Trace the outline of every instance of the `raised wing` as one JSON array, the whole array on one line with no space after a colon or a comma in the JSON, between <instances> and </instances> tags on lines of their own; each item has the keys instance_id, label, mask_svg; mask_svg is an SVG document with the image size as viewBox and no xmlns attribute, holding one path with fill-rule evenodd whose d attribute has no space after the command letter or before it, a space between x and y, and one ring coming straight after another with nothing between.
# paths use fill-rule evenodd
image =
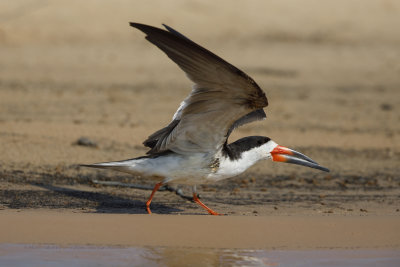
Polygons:
<instances>
[{"instance_id":1,"label":"raised wing","mask_svg":"<svg viewBox=\"0 0 400 267\"><path fill-rule=\"evenodd\" d=\"M227 136L228 138L229 136L233 130L245 124L256 121L265 119L266 117L266 115L263 109L259 109L254 111L253 111L234 122L234 125L233 123L228 131Z\"/></svg>"},{"instance_id":2,"label":"raised wing","mask_svg":"<svg viewBox=\"0 0 400 267\"><path fill-rule=\"evenodd\" d=\"M264 93L256 83L248 75L209 51L190 40L175 30L164 25L168 31L146 25L131 22L130 25L144 32L147 40L159 47L171 59L178 65L195 84L191 93L181 104L174 116L172 122L166 127L154 133L143 144L152 148L148 153L151 154L171 150L177 153L211 152L220 148L225 142L231 131L238 126L248 122L260 119L260 112L252 113L267 106L268 102Z\"/></svg>"}]
</instances>

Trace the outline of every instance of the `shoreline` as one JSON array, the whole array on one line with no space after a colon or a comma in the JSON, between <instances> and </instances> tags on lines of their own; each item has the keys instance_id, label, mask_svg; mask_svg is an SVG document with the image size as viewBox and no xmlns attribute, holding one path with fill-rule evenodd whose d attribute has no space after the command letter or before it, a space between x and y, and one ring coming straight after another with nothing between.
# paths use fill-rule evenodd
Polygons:
<instances>
[{"instance_id":1,"label":"shoreline","mask_svg":"<svg viewBox=\"0 0 400 267\"><path fill-rule=\"evenodd\" d=\"M0 243L29 244L51 244L64 246L75 245L118 246L131 246L144 247L148 246L171 247L221 248L234 249L278 249L287 250L332 249L400 249L400 233L397 229L400 224L400 216L354 216L332 215L327 216L303 215L287 216L283 215L273 216L232 216L184 215L140 215L83 213L67 211L31 210L1 210L0 215Z\"/></svg>"}]
</instances>

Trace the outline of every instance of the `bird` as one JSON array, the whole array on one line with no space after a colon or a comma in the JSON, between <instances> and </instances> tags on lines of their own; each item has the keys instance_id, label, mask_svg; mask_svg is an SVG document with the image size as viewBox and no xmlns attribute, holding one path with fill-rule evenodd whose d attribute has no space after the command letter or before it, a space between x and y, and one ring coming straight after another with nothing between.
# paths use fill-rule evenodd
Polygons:
<instances>
[{"instance_id":1,"label":"bird","mask_svg":"<svg viewBox=\"0 0 400 267\"><path fill-rule=\"evenodd\" d=\"M239 175L256 163L262 160L268 160L296 164L328 172L330 171L305 155L287 147L279 145L266 136L246 136L229 144L228 139L233 130L245 124L266 119L266 114L264 110L268 105L266 94L252 78L239 69L165 24L163 29L139 23L130 22L130 26L139 30L145 34L145 39L156 46L181 68L186 75L193 83L192 89L188 96L183 100L168 125L150 135L142 144L149 149L145 156L124 160L80 165L86 167L108 169L146 177L156 182L151 194L146 203L147 214L151 214L150 204L157 190L162 186L171 183L192 186L193 201L197 203L212 215L222 215L205 205L198 197L196 185L216 182Z\"/></svg>"}]
</instances>

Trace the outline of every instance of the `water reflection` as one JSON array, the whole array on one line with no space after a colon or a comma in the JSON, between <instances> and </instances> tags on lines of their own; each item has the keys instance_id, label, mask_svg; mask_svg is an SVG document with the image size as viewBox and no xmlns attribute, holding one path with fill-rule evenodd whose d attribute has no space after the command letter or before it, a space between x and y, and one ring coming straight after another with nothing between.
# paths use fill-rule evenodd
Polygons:
<instances>
[{"instance_id":1,"label":"water reflection","mask_svg":"<svg viewBox=\"0 0 400 267\"><path fill-rule=\"evenodd\" d=\"M302 266L306 267L323 266L400 266L400 254L398 250L317 250L294 251L274 250L244 250L193 248L149 247L140 248L136 247L112 247L78 246L63 247L48 245L34 245L0 244L0 266Z\"/></svg>"},{"instance_id":2,"label":"water reflection","mask_svg":"<svg viewBox=\"0 0 400 267\"><path fill-rule=\"evenodd\" d=\"M181 265L190 266L277 266L277 263L274 263L268 260L266 253L262 253L263 251L246 250L216 249L194 248L176 248L167 247L163 248L149 248L153 251L152 258L147 260L154 260L161 266L183 266Z\"/></svg>"}]
</instances>

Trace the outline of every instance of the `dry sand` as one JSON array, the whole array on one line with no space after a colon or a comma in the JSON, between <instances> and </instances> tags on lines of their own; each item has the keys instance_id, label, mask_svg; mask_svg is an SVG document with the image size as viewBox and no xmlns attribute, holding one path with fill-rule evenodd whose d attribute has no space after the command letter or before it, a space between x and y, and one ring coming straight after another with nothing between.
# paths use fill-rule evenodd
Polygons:
<instances>
[{"instance_id":1,"label":"dry sand","mask_svg":"<svg viewBox=\"0 0 400 267\"><path fill-rule=\"evenodd\" d=\"M307 248L327 247L356 248L399 248L398 237L400 198L400 58L398 26L400 22L400 4L396 1L306 1L300 6L297 1L217 1L155 1L143 3L128 1L15 1L0 2L0 242L78 243L146 245L195 244L191 234L197 232L203 246L233 246ZM191 215L205 214L201 208L169 192L158 192L152 204L153 212L169 216L145 216L143 207L150 191L121 187L100 186L93 183L92 179L153 185L144 179L123 174L78 168L76 164L125 159L143 155L146 151L140 143L151 133L168 123L180 102L188 93L191 85L180 70L161 52L144 40L143 34L129 27L129 20L155 25L168 24L248 73L266 92L271 105L266 109L268 120L240 128L230 137L231 142L245 135L267 135L280 144L302 151L332 171L328 174L296 166L266 162L258 164L240 176L215 184L198 187L203 201L217 211L230 215L218 218ZM96 148L74 144L82 135L95 142ZM234 236L247 241L241 245L229 237ZM107 235L109 227L114 227L114 236ZM180 236L173 244L170 236Z\"/></svg>"}]
</instances>

